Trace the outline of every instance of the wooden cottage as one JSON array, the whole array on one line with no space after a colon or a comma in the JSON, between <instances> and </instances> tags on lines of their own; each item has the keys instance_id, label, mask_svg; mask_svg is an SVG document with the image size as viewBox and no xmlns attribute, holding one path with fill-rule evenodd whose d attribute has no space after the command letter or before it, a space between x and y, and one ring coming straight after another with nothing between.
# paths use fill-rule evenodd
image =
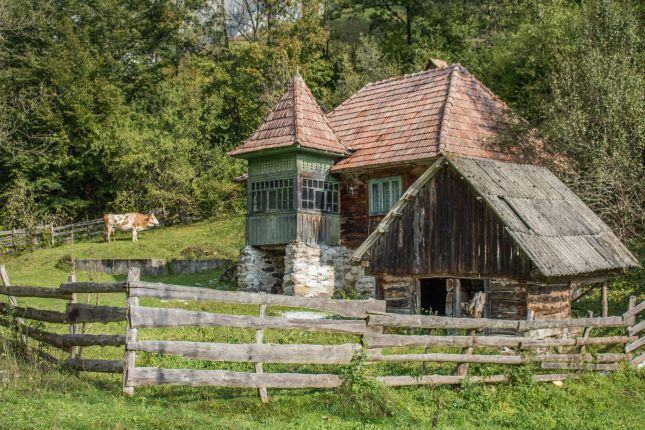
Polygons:
<instances>
[{"instance_id":1,"label":"wooden cottage","mask_svg":"<svg viewBox=\"0 0 645 430\"><path fill-rule=\"evenodd\" d=\"M611 231L574 193L545 168L521 163L513 153L492 144L507 107L462 66L430 62L428 70L367 85L326 116L299 75L253 136L230 154L249 160L246 244L240 256L240 288L327 297L346 289L386 300L389 311L407 313L430 312L442 315L461 316L463 307L478 291L485 294L484 316L495 318L524 318L531 310L537 319L569 317L574 284L604 282L608 275L639 264Z\"/></svg>"}]
</instances>

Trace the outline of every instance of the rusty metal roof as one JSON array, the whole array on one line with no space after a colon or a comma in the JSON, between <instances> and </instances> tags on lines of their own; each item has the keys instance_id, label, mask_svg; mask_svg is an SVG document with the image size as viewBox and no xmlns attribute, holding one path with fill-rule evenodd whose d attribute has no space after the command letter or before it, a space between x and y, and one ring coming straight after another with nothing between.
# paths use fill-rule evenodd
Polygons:
<instances>
[{"instance_id":1,"label":"rusty metal roof","mask_svg":"<svg viewBox=\"0 0 645 430\"><path fill-rule=\"evenodd\" d=\"M328 121L305 82L300 75L296 74L283 96L268 114L265 120L250 138L233 150L227 155L238 156L269 149L296 146L324 151L336 154L347 155L347 149L332 130Z\"/></svg>"},{"instance_id":2,"label":"rusty metal roof","mask_svg":"<svg viewBox=\"0 0 645 430\"><path fill-rule=\"evenodd\" d=\"M546 168L528 165L442 153L438 161L411 186L363 244L353 255L352 259L361 259L378 241L378 237L388 230L389 224L405 209L410 198L407 194L416 194L434 175L446 160L469 183L498 216L508 232L542 276L547 278L560 277L571 277L588 274L599 273L638 266L638 261L620 241L606 224L571 190Z\"/></svg>"},{"instance_id":3,"label":"rusty metal roof","mask_svg":"<svg viewBox=\"0 0 645 430\"><path fill-rule=\"evenodd\" d=\"M509 160L513 158L512 154L494 145L493 140L500 127L500 120L505 117L506 105L463 67L456 64L369 84L360 90L328 115L332 127L338 136L353 152L351 156L337 163L331 170L337 172L344 170L437 157L440 151L448 151L464 155Z\"/></svg>"}]
</instances>

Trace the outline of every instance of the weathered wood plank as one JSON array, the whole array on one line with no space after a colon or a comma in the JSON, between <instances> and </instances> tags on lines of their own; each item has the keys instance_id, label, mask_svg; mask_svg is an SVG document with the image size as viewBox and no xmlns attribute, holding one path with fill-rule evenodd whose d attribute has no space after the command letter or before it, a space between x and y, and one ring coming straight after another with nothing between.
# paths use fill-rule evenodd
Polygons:
<instances>
[{"instance_id":1,"label":"weathered wood plank","mask_svg":"<svg viewBox=\"0 0 645 430\"><path fill-rule=\"evenodd\" d=\"M543 362L541 366L544 369L559 369L582 370L607 371L614 371L618 370L618 364L605 364L583 363L570 363L548 362Z\"/></svg>"},{"instance_id":2,"label":"weathered wood plank","mask_svg":"<svg viewBox=\"0 0 645 430\"><path fill-rule=\"evenodd\" d=\"M126 308L122 307L102 306L74 303L68 303L66 313L67 317L66 322L81 323L91 323L95 322L102 323L126 321Z\"/></svg>"},{"instance_id":3,"label":"weathered wood plank","mask_svg":"<svg viewBox=\"0 0 645 430\"><path fill-rule=\"evenodd\" d=\"M122 392L127 396L132 396L134 393L134 387L127 384L131 373L135 368L136 355L136 351L131 350L126 346L124 353L124 365L122 383ZM132 326L132 309L138 306L140 298L131 296L131 290L128 288L126 299L127 318L126 327L126 342L136 342L138 337L138 330ZM140 280L140 269L133 267L129 269L127 279L129 284Z\"/></svg>"},{"instance_id":4,"label":"weathered wood plank","mask_svg":"<svg viewBox=\"0 0 645 430\"><path fill-rule=\"evenodd\" d=\"M625 346L625 352L628 353L632 352L640 348L645 345L645 337L642 337L634 342L629 344Z\"/></svg>"},{"instance_id":5,"label":"weathered wood plank","mask_svg":"<svg viewBox=\"0 0 645 430\"><path fill-rule=\"evenodd\" d=\"M171 369L157 368L133 368L128 375L127 387L132 387L158 385L182 385L195 386L235 387L258 388L264 387L271 388L330 388L339 387L342 383L341 377L333 374L306 374L284 373L265 373L261 374L220 370Z\"/></svg>"},{"instance_id":6,"label":"weathered wood plank","mask_svg":"<svg viewBox=\"0 0 645 430\"><path fill-rule=\"evenodd\" d=\"M268 393L266 387L259 387L258 391L260 398L263 403L268 403ZM263 344L264 332L263 328L258 330L256 330L255 339L256 344ZM255 363L255 370L258 375L264 373L263 367L263 363L261 361ZM263 319L266 315L266 311L267 305L261 304L263 305L259 305L259 317Z\"/></svg>"},{"instance_id":7,"label":"weathered wood plank","mask_svg":"<svg viewBox=\"0 0 645 430\"><path fill-rule=\"evenodd\" d=\"M634 326L629 328L629 335L632 336L639 334L644 328L645 330L645 320L642 321Z\"/></svg>"},{"instance_id":8,"label":"weathered wood plank","mask_svg":"<svg viewBox=\"0 0 645 430\"><path fill-rule=\"evenodd\" d=\"M68 293L126 293L127 282L95 283L97 282L75 282L73 283L64 283L60 285L60 291Z\"/></svg>"},{"instance_id":9,"label":"weathered wood plank","mask_svg":"<svg viewBox=\"0 0 645 430\"><path fill-rule=\"evenodd\" d=\"M622 317L618 316L612 317L603 317L585 318L556 320L543 320L521 321L519 330L524 331L540 329L559 328L573 328L596 327L606 328L617 327L626 327L625 323Z\"/></svg>"},{"instance_id":10,"label":"weathered wood plank","mask_svg":"<svg viewBox=\"0 0 645 430\"><path fill-rule=\"evenodd\" d=\"M460 385L466 378L469 382L482 383L503 383L511 380L507 375L494 375L485 377L462 375L464 376L450 375L431 375L415 376L401 375L399 376L380 376L375 379L384 385L393 387L398 386L421 385ZM544 375L534 375L533 380L537 382L542 382L561 381L567 379L572 379L577 378L577 375L565 374L546 374Z\"/></svg>"},{"instance_id":11,"label":"weathered wood plank","mask_svg":"<svg viewBox=\"0 0 645 430\"><path fill-rule=\"evenodd\" d=\"M63 292L56 288L24 286L10 286L6 287L0 286L0 294L8 296L19 297L35 297L46 298L65 299L67 300L71 298L71 293Z\"/></svg>"},{"instance_id":12,"label":"weathered wood plank","mask_svg":"<svg viewBox=\"0 0 645 430\"><path fill-rule=\"evenodd\" d=\"M517 320L462 318L457 318L436 316L389 314L368 316L368 325L378 326L420 328L465 329L512 329L520 331L554 328L597 327L624 327L625 323L621 317L567 319L563 320L533 320L529 321Z\"/></svg>"},{"instance_id":13,"label":"weathered wood plank","mask_svg":"<svg viewBox=\"0 0 645 430\"><path fill-rule=\"evenodd\" d=\"M498 329L518 329L519 325L519 321L509 320L502 320L479 318L458 318L435 316L417 315L385 314L383 315L370 315L368 318L368 325L373 326L403 327L412 328L431 328L454 329L481 329L485 328Z\"/></svg>"},{"instance_id":14,"label":"weathered wood plank","mask_svg":"<svg viewBox=\"0 0 645 430\"><path fill-rule=\"evenodd\" d=\"M31 327L25 324L16 324L11 320L4 318L0 318L0 326L9 327L17 327L18 330L23 337L30 337L36 340L43 342L61 349L65 350L62 338L62 335L45 331L34 327Z\"/></svg>"},{"instance_id":15,"label":"weathered wood plank","mask_svg":"<svg viewBox=\"0 0 645 430\"><path fill-rule=\"evenodd\" d=\"M317 320L305 319L292 319L281 317L263 317L221 314L178 309L143 307L130 307L130 322L134 328L198 326L202 327L213 326L220 326L256 329L297 329L313 331L336 332L362 334L375 332L374 328L368 328L363 320L331 320L321 319Z\"/></svg>"},{"instance_id":16,"label":"weathered wood plank","mask_svg":"<svg viewBox=\"0 0 645 430\"><path fill-rule=\"evenodd\" d=\"M109 360L87 359L78 359L70 359L64 360L61 364L66 367L81 371L105 373L119 373L123 372L123 361L119 360Z\"/></svg>"},{"instance_id":17,"label":"weathered wood plank","mask_svg":"<svg viewBox=\"0 0 645 430\"><path fill-rule=\"evenodd\" d=\"M362 348L359 344L322 345L306 344L238 344L179 341L139 341L137 342L128 342L127 346L129 350L176 355L191 358L218 361L247 362L282 363L321 364L346 364L350 363L354 353Z\"/></svg>"},{"instance_id":18,"label":"weathered wood plank","mask_svg":"<svg viewBox=\"0 0 645 430\"><path fill-rule=\"evenodd\" d=\"M523 356L517 355L494 355L472 354L433 353L413 354L382 354L380 350L367 350L367 359L370 361L379 362L383 361L388 362L438 362L461 363L478 363L493 364L516 365L527 364L533 362L553 361L554 362L588 362L592 363L609 362L617 362L625 359L627 354L600 354L596 355L588 354L544 354Z\"/></svg>"},{"instance_id":19,"label":"weathered wood plank","mask_svg":"<svg viewBox=\"0 0 645 430\"><path fill-rule=\"evenodd\" d=\"M9 276L4 265L0 265L0 280L4 287L10 287L11 285L10 281ZM9 307L13 308L17 306L17 300L14 296L9 296L8 299L9 303ZM28 341L27 335L21 334L21 339L24 344L27 345ZM24 320L20 318L16 318L16 323L20 326L25 324ZM2 310L0 307L0 313Z\"/></svg>"},{"instance_id":20,"label":"weathered wood plank","mask_svg":"<svg viewBox=\"0 0 645 430\"><path fill-rule=\"evenodd\" d=\"M574 338L550 339L532 339L519 336L443 336L415 335L371 334L364 337L366 344L371 348L421 346L487 347L530 348L538 348L562 346L592 345L621 344L627 343L631 338L625 336L612 336L592 338L584 338L580 337Z\"/></svg>"},{"instance_id":21,"label":"weathered wood plank","mask_svg":"<svg viewBox=\"0 0 645 430\"><path fill-rule=\"evenodd\" d=\"M367 313L385 313L385 302L378 300L347 300L314 298L233 291L225 291L206 288L201 288L139 281L130 284L130 296L135 297L152 297L169 300L181 300L214 301L230 303L255 304L261 304L313 309L331 312L347 317L365 317Z\"/></svg>"},{"instance_id":22,"label":"weathered wood plank","mask_svg":"<svg viewBox=\"0 0 645 430\"><path fill-rule=\"evenodd\" d=\"M126 344L126 339L124 335L87 334L66 334L61 336L62 345L67 346L122 346Z\"/></svg>"},{"instance_id":23,"label":"weathered wood plank","mask_svg":"<svg viewBox=\"0 0 645 430\"><path fill-rule=\"evenodd\" d=\"M645 310L645 301L643 301L623 314L623 318L627 318L632 317L637 315L641 312Z\"/></svg>"},{"instance_id":24,"label":"weathered wood plank","mask_svg":"<svg viewBox=\"0 0 645 430\"><path fill-rule=\"evenodd\" d=\"M31 308L19 307L12 307L4 303L0 303L0 312L5 314L14 315L18 318L28 319L53 323L67 323L66 314L58 311L43 310Z\"/></svg>"}]
</instances>

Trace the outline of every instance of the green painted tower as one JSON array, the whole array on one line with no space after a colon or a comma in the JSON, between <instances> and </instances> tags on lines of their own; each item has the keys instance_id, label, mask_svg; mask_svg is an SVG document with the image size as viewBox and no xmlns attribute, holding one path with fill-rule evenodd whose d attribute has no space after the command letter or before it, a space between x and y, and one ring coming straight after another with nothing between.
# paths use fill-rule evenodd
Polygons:
<instances>
[{"instance_id":1,"label":"green painted tower","mask_svg":"<svg viewBox=\"0 0 645 430\"><path fill-rule=\"evenodd\" d=\"M298 73L289 85L288 89L268 115L265 121L248 140L232 151L228 155L248 160L248 175L246 245L259 246L282 245L294 241L299 241L310 244L338 245L340 241L340 182L328 172L335 161L348 155L347 150L337 138L311 92Z\"/></svg>"}]
</instances>

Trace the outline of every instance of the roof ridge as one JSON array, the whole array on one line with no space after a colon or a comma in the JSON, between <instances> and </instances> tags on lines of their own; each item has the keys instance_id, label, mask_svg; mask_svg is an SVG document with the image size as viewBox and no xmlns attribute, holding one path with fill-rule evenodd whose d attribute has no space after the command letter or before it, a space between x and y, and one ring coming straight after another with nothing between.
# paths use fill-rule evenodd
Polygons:
<instances>
[{"instance_id":1,"label":"roof ridge","mask_svg":"<svg viewBox=\"0 0 645 430\"><path fill-rule=\"evenodd\" d=\"M437 151L440 152L446 148L447 133L445 125L446 118L450 115L453 103L454 79L454 72L461 67L459 64L454 64L450 66L451 70L449 76L445 99L440 121L437 143Z\"/></svg>"},{"instance_id":2,"label":"roof ridge","mask_svg":"<svg viewBox=\"0 0 645 430\"><path fill-rule=\"evenodd\" d=\"M504 101L485 85L465 67L458 63L453 66L457 66L458 70L465 74L478 88L486 93L490 97L503 105L504 109L509 110L511 109L508 106Z\"/></svg>"},{"instance_id":3,"label":"roof ridge","mask_svg":"<svg viewBox=\"0 0 645 430\"><path fill-rule=\"evenodd\" d=\"M294 137L296 145L300 145L301 128L300 119L300 100L299 91L298 78L302 79L297 72L292 79L293 101L293 105L292 107L293 111L294 123Z\"/></svg>"}]
</instances>

